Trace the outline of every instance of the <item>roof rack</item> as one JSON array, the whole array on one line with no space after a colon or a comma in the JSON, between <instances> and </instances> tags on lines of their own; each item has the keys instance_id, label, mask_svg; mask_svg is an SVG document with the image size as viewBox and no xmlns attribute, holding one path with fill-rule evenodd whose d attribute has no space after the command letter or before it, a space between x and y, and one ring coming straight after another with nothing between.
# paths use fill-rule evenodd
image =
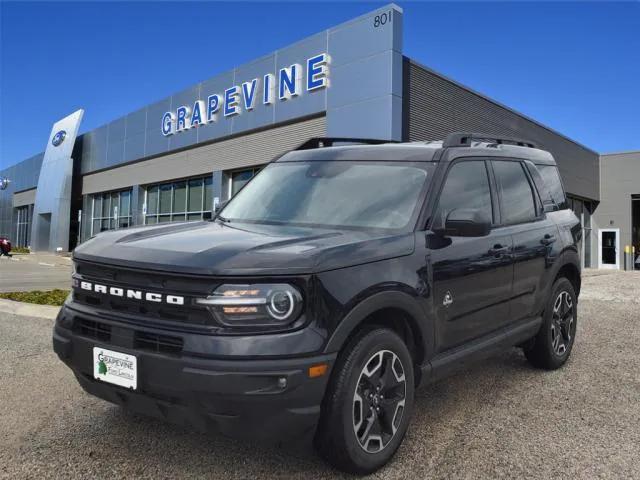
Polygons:
<instances>
[{"instance_id":1,"label":"roof rack","mask_svg":"<svg viewBox=\"0 0 640 480\"><path fill-rule=\"evenodd\" d=\"M327 147L331 147L338 143L357 144L361 144L376 145L388 143L396 143L390 140L353 138L331 137L313 137L298 146L295 150L307 150Z\"/></svg>"},{"instance_id":2,"label":"roof rack","mask_svg":"<svg viewBox=\"0 0 640 480\"><path fill-rule=\"evenodd\" d=\"M530 141L516 138L506 137L497 137L494 135L480 133L462 132L455 132L448 135L447 136L443 143L443 148L452 147L459 147L470 146L473 141L487 141L491 143L512 145L533 148L537 148L536 144Z\"/></svg>"}]
</instances>

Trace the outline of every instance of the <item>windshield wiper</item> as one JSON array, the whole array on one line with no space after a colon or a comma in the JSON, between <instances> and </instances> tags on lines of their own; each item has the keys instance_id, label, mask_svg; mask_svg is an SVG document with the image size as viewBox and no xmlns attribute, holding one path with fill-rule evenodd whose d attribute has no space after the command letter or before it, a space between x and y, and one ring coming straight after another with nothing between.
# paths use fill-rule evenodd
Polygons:
<instances>
[{"instance_id":1,"label":"windshield wiper","mask_svg":"<svg viewBox=\"0 0 640 480\"><path fill-rule=\"evenodd\" d=\"M219 215L215 217L217 218L215 219L219 220L224 223L231 223L231 220L227 218L223 217Z\"/></svg>"}]
</instances>

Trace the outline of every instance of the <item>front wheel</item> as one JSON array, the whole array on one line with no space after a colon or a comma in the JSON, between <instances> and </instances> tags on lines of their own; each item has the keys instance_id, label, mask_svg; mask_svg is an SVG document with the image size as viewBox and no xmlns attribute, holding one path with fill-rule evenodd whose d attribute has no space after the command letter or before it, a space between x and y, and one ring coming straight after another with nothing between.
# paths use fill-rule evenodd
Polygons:
<instances>
[{"instance_id":1,"label":"front wheel","mask_svg":"<svg viewBox=\"0 0 640 480\"><path fill-rule=\"evenodd\" d=\"M551 370L559 368L565 364L569 357L575 341L577 322L577 299L573 285L567 278L562 277L555 282L551 290L551 294L548 300L543 318L543 323L539 332L533 341L533 345L525 350L525 355L531 364L537 367Z\"/></svg>"},{"instance_id":2,"label":"front wheel","mask_svg":"<svg viewBox=\"0 0 640 480\"><path fill-rule=\"evenodd\" d=\"M340 356L330 382L323 406L323 411L315 440L318 451L333 466L343 471L358 474L368 474L378 469L388 462L400 445L407 430L413 406L414 392L414 380L413 361L406 345L396 333L386 328L373 328L361 331L345 348Z\"/></svg>"}]
</instances>

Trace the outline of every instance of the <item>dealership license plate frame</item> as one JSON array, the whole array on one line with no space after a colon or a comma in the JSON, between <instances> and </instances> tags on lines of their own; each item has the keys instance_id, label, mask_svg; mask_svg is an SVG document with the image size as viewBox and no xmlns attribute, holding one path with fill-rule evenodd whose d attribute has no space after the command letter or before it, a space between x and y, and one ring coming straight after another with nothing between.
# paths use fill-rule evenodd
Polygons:
<instances>
[{"instance_id":1,"label":"dealership license plate frame","mask_svg":"<svg viewBox=\"0 0 640 480\"><path fill-rule=\"evenodd\" d=\"M93 346L93 374L95 379L101 381L132 390L136 390L138 377L137 357L134 355L97 346ZM105 363L101 368L101 362Z\"/></svg>"}]
</instances>

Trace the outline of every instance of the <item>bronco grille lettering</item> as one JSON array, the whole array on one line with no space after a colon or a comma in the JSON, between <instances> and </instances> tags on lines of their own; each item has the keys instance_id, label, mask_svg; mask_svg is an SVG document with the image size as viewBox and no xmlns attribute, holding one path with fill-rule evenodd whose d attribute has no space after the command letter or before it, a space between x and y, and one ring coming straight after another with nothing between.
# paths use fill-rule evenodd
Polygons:
<instances>
[{"instance_id":1,"label":"bronco grille lettering","mask_svg":"<svg viewBox=\"0 0 640 480\"><path fill-rule=\"evenodd\" d=\"M164 295L160 293L152 292L145 292L141 290L129 289L98 284L86 281L81 281L79 283L74 279L74 286L78 286L83 290L118 297L126 297L127 299L140 300L157 303L166 303L172 305L184 305L184 297L175 295Z\"/></svg>"}]
</instances>

